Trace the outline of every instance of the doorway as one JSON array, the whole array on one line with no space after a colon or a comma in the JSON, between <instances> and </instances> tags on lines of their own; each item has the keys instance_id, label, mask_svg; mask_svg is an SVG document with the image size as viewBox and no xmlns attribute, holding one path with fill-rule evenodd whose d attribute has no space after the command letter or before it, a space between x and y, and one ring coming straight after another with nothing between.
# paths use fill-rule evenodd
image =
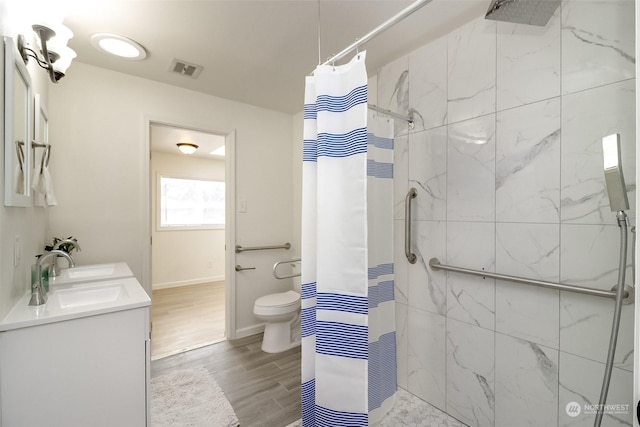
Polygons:
<instances>
[{"instance_id":1,"label":"doorway","mask_svg":"<svg viewBox=\"0 0 640 427\"><path fill-rule=\"evenodd\" d=\"M150 264L152 301L151 318L152 325L151 358L155 360L225 340L226 336L228 288L225 248L227 237L227 181L226 152L227 135L158 122L150 121L149 126L150 241Z\"/></svg>"}]
</instances>

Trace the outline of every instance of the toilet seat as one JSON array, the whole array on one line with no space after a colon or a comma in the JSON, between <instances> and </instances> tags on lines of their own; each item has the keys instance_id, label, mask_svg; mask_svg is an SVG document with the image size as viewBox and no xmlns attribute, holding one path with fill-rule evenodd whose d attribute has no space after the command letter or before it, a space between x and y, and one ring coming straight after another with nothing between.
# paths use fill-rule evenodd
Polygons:
<instances>
[{"instance_id":1,"label":"toilet seat","mask_svg":"<svg viewBox=\"0 0 640 427\"><path fill-rule=\"evenodd\" d=\"M270 294L259 298L255 302L255 306L266 307L280 307L292 305L300 303L300 296L297 292L291 291L286 291L288 292Z\"/></svg>"},{"instance_id":2,"label":"toilet seat","mask_svg":"<svg viewBox=\"0 0 640 427\"><path fill-rule=\"evenodd\" d=\"M287 291L287 292L271 294L259 298L255 301L254 308L254 314L259 315L278 315L290 313L297 311L300 307L300 294L294 291Z\"/></svg>"}]
</instances>

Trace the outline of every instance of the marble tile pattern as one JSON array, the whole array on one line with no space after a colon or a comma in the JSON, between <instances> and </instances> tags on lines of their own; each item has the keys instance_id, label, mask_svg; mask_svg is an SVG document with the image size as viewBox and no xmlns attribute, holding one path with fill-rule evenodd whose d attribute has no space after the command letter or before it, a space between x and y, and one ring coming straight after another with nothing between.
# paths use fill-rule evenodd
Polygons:
<instances>
[{"instance_id":1,"label":"marble tile pattern","mask_svg":"<svg viewBox=\"0 0 640 427\"><path fill-rule=\"evenodd\" d=\"M635 52L634 2L630 0L564 0L545 28L485 20L482 15L382 67L377 73L378 104L398 112L416 111L416 125L413 130L397 122L394 216L397 277L396 282L399 360L399 382L410 392L470 426L592 426L594 413L571 418L565 407L573 401L581 405L597 403L612 320L613 300L433 270L427 264L435 256L444 264L609 290L616 282L619 233L614 212L610 212L602 168L602 136L620 133L623 166L631 209L627 212L635 226ZM633 306L624 306L609 402L632 405L633 361ZM419 190L412 209L412 248L419 260L411 266L404 257L404 197L411 186ZM631 412L606 415L605 425L631 425ZM631 266L628 260L627 283L631 283Z\"/></svg>"},{"instance_id":2,"label":"marble tile pattern","mask_svg":"<svg viewBox=\"0 0 640 427\"><path fill-rule=\"evenodd\" d=\"M520 106L555 97L560 96L561 71L561 15L559 7L545 27L521 25L504 22L497 22L497 97L496 101L498 111Z\"/></svg>"},{"instance_id":3,"label":"marble tile pattern","mask_svg":"<svg viewBox=\"0 0 640 427\"><path fill-rule=\"evenodd\" d=\"M559 97L499 112L497 116L496 168L495 181L496 219L501 222L558 223L560 214L560 142L561 138L560 117L561 108Z\"/></svg>"},{"instance_id":4,"label":"marble tile pattern","mask_svg":"<svg viewBox=\"0 0 640 427\"><path fill-rule=\"evenodd\" d=\"M441 315L446 315L447 290L446 275L441 272L433 271L428 265L430 259L435 257L442 261L446 259L446 223L442 221L412 221L412 235L413 252L418 256L415 264L408 265L408 305ZM406 263L406 259L400 261Z\"/></svg>"},{"instance_id":5,"label":"marble tile pattern","mask_svg":"<svg viewBox=\"0 0 640 427\"><path fill-rule=\"evenodd\" d=\"M447 121L447 64L446 60L447 42L445 38L441 38L409 54L409 64L411 71L409 75L409 91L411 98L409 105L410 110L414 112L415 131L429 129L446 125Z\"/></svg>"},{"instance_id":6,"label":"marble tile pattern","mask_svg":"<svg viewBox=\"0 0 640 427\"><path fill-rule=\"evenodd\" d=\"M447 156L446 171L447 176L446 205L447 221L495 221L496 195L495 187L496 177L496 143L495 134L496 122L494 113L476 118L456 123L448 126Z\"/></svg>"},{"instance_id":7,"label":"marble tile pattern","mask_svg":"<svg viewBox=\"0 0 640 427\"><path fill-rule=\"evenodd\" d=\"M495 111L496 93L496 21L476 19L456 29L447 36L447 48L448 80L447 84L448 102L448 117L449 123L455 122L484 115Z\"/></svg>"},{"instance_id":8,"label":"marble tile pattern","mask_svg":"<svg viewBox=\"0 0 640 427\"><path fill-rule=\"evenodd\" d=\"M480 426L494 426L495 391L494 366L494 335L492 331L449 319L447 325L447 413L469 425Z\"/></svg>"},{"instance_id":9,"label":"marble tile pattern","mask_svg":"<svg viewBox=\"0 0 640 427\"><path fill-rule=\"evenodd\" d=\"M449 272L447 279L447 318L458 320L490 330L494 328L495 320L495 280L491 279ZM447 222L447 262L453 265L459 265L478 270L495 271L495 224L491 222L452 222ZM474 245L469 245L468 241L473 241Z\"/></svg>"},{"instance_id":10,"label":"marble tile pattern","mask_svg":"<svg viewBox=\"0 0 640 427\"><path fill-rule=\"evenodd\" d=\"M446 409L446 354L445 317L415 308L409 307L408 311L407 368L407 389L413 394L442 410Z\"/></svg>"},{"instance_id":11,"label":"marble tile pattern","mask_svg":"<svg viewBox=\"0 0 640 427\"><path fill-rule=\"evenodd\" d=\"M394 219L404 219L405 213L405 197L409 189L409 155L408 136L406 135L395 137L394 142L394 199Z\"/></svg>"},{"instance_id":12,"label":"marble tile pattern","mask_svg":"<svg viewBox=\"0 0 640 427\"><path fill-rule=\"evenodd\" d=\"M378 84L377 91L377 102L379 107L403 114L408 114L409 110L409 61L408 56L403 56L381 69L378 74L378 82L383 81L384 83ZM400 120L395 120L395 135L402 135L408 133L408 127L407 123Z\"/></svg>"},{"instance_id":13,"label":"marble tile pattern","mask_svg":"<svg viewBox=\"0 0 640 427\"><path fill-rule=\"evenodd\" d=\"M591 406L598 403L605 366L601 363L566 353L561 352L559 366L559 390L558 409L559 427L593 426L594 412ZM615 368L612 372L611 381L607 403L621 406L605 412L602 424L604 426L632 426L635 409L630 398L633 392L633 376L627 371ZM572 402L577 402L581 409L579 416L570 416L566 407Z\"/></svg>"},{"instance_id":14,"label":"marble tile pattern","mask_svg":"<svg viewBox=\"0 0 640 427\"><path fill-rule=\"evenodd\" d=\"M564 94L575 92L628 79L635 78L634 31L634 1L628 0L609 1L603 0L590 1L576 0L563 0L562 5L562 88Z\"/></svg>"},{"instance_id":15,"label":"marble tile pattern","mask_svg":"<svg viewBox=\"0 0 640 427\"><path fill-rule=\"evenodd\" d=\"M543 346L524 340L501 334L496 334L495 363L496 426L538 426L543 427L555 425L557 421L558 381L558 362L559 354L558 350Z\"/></svg>"},{"instance_id":16,"label":"marble tile pattern","mask_svg":"<svg viewBox=\"0 0 640 427\"><path fill-rule=\"evenodd\" d=\"M562 97L561 183L561 219L563 223L604 224L616 224L615 215L611 213L605 188L602 159L602 137L614 133L620 134L621 150L623 154L622 165L627 187L630 206L635 206L635 185L634 178L636 169L635 160L635 80L627 80L572 94Z\"/></svg>"},{"instance_id":17,"label":"marble tile pattern","mask_svg":"<svg viewBox=\"0 0 640 427\"><path fill-rule=\"evenodd\" d=\"M573 283L588 287L609 290L616 284L618 276L618 262L620 239L620 230L618 226L601 225L563 224L561 228L562 253L561 280L568 283ZM614 308L614 304L609 300L593 298L587 296L563 292L561 296L560 313L560 334L561 350L604 363L606 358ZM624 305L616 349L615 366L629 371L633 371L633 337L634 305ZM629 255L626 273L626 284L632 284L631 258ZM629 238L628 255L632 253L633 238Z\"/></svg>"},{"instance_id":18,"label":"marble tile pattern","mask_svg":"<svg viewBox=\"0 0 640 427\"><path fill-rule=\"evenodd\" d=\"M419 220L445 220L447 212L446 202L447 194L447 165L446 161L447 151L447 127L440 127L424 131L410 134L408 144L409 159L408 163L409 171L408 177L409 187L415 187L418 195L413 201L414 209L412 213L413 218Z\"/></svg>"},{"instance_id":19,"label":"marble tile pattern","mask_svg":"<svg viewBox=\"0 0 640 427\"><path fill-rule=\"evenodd\" d=\"M396 359L398 375L397 374L398 386L407 389L408 385L408 326L407 322L408 316L408 305L396 302L395 310L396 330Z\"/></svg>"},{"instance_id":20,"label":"marble tile pattern","mask_svg":"<svg viewBox=\"0 0 640 427\"><path fill-rule=\"evenodd\" d=\"M504 281L496 281L496 319L495 330L510 335L555 348L559 347L559 294L557 290L535 287ZM498 223L496 233L496 271L505 274L553 282L557 282L559 277L559 231L557 225L543 224Z\"/></svg>"}]
</instances>

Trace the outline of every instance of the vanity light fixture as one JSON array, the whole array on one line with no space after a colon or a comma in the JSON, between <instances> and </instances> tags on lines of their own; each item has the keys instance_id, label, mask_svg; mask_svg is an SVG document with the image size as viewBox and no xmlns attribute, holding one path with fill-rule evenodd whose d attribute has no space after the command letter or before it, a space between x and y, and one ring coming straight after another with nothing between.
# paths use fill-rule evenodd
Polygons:
<instances>
[{"instance_id":1,"label":"vanity light fixture","mask_svg":"<svg viewBox=\"0 0 640 427\"><path fill-rule=\"evenodd\" d=\"M177 143L177 145L180 151L184 154L192 154L198 149L198 145L192 143L180 142L182 143Z\"/></svg>"},{"instance_id":2,"label":"vanity light fixture","mask_svg":"<svg viewBox=\"0 0 640 427\"><path fill-rule=\"evenodd\" d=\"M61 23L57 24L36 24L31 27L37 36L37 40L42 58L40 58L37 52L28 47L24 35L19 35L17 45L23 60L26 64L30 57L34 58L39 66L47 70L51 81L56 84L65 74L73 59L77 56L75 52L67 46L68 40L73 37L73 32Z\"/></svg>"},{"instance_id":3,"label":"vanity light fixture","mask_svg":"<svg viewBox=\"0 0 640 427\"><path fill-rule=\"evenodd\" d=\"M96 33L91 38L91 42L94 47L104 52L127 59L140 60L146 58L147 52L143 46L131 39L119 35L107 33Z\"/></svg>"}]
</instances>

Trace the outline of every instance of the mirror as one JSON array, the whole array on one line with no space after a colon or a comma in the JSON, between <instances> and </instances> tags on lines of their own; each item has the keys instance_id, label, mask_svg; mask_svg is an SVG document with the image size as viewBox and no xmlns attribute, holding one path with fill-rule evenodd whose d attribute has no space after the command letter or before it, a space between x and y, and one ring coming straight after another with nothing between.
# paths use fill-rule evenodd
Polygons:
<instances>
[{"instance_id":1,"label":"mirror","mask_svg":"<svg viewBox=\"0 0 640 427\"><path fill-rule=\"evenodd\" d=\"M4 37L4 108L5 146L5 206L20 206L25 207L31 205L29 180L30 176L32 107L31 105L32 93L30 76L12 38Z\"/></svg>"},{"instance_id":2,"label":"mirror","mask_svg":"<svg viewBox=\"0 0 640 427\"><path fill-rule=\"evenodd\" d=\"M33 193L34 204L37 206L45 206L44 187L43 177L44 169L48 165L50 154L50 149L48 133L49 129L49 116L47 108L39 94L35 94L34 101L34 136L32 144L33 153L32 160L33 170L31 176L31 186Z\"/></svg>"}]
</instances>

